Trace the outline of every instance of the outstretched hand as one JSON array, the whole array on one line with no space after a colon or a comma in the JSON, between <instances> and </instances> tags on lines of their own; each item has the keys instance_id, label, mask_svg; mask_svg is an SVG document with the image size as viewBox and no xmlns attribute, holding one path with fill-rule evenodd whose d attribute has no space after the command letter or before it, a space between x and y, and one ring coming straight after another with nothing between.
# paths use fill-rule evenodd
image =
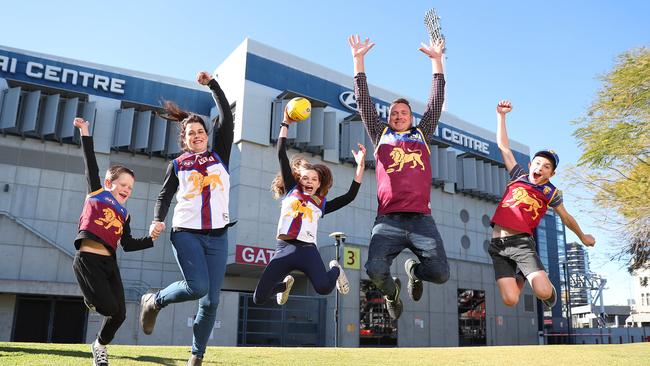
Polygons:
<instances>
[{"instance_id":1,"label":"outstretched hand","mask_svg":"<svg viewBox=\"0 0 650 366\"><path fill-rule=\"evenodd\" d=\"M497 104L496 111L499 114L504 114L508 113L512 111L512 105L510 101L508 100L502 100Z\"/></svg>"},{"instance_id":2,"label":"outstretched hand","mask_svg":"<svg viewBox=\"0 0 650 366\"><path fill-rule=\"evenodd\" d=\"M197 74L197 82L202 85L207 85L213 78L209 73L205 71L202 71Z\"/></svg>"},{"instance_id":3,"label":"outstretched hand","mask_svg":"<svg viewBox=\"0 0 650 366\"><path fill-rule=\"evenodd\" d=\"M582 242L585 246L592 247L595 245L595 238L590 234L585 234L584 236L580 238Z\"/></svg>"},{"instance_id":4,"label":"outstretched hand","mask_svg":"<svg viewBox=\"0 0 650 366\"><path fill-rule=\"evenodd\" d=\"M364 57L367 52L375 45L372 41L371 43L368 37L362 43L359 36L360 35L349 35L348 40L353 58L360 57Z\"/></svg>"},{"instance_id":5,"label":"outstretched hand","mask_svg":"<svg viewBox=\"0 0 650 366\"><path fill-rule=\"evenodd\" d=\"M431 40L428 45L422 42L419 50L425 54L430 58L435 59L441 59L445 48L445 43L444 39L440 39L435 42Z\"/></svg>"},{"instance_id":6,"label":"outstretched hand","mask_svg":"<svg viewBox=\"0 0 650 366\"><path fill-rule=\"evenodd\" d=\"M365 161L366 149L364 145L359 143L358 142L358 146L359 150L357 151L351 150L357 164L358 165L365 165Z\"/></svg>"},{"instance_id":7,"label":"outstretched hand","mask_svg":"<svg viewBox=\"0 0 650 366\"><path fill-rule=\"evenodd\" d=\"M288 109L287 111L288 106L287 104L284 109L284 113L283 122L289 124L297 122L296 120L291 119L288 113Z\"/></svg>"}]
</instances>

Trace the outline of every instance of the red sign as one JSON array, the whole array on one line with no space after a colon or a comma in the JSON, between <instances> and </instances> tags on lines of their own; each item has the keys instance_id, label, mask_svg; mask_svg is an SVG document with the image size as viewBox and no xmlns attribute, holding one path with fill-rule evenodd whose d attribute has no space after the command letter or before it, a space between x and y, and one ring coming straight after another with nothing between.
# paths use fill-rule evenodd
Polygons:
<instances>
[{"instance_id":1,"label":"red sign","mask_svg":"<svg viewBox=\"0 0 650 366\"><path fill-rule=\"evenodd\" d=\"M270 261L274 253L274 249L265 248L249 246L241 245L237 244L236 247L236 255L235 262L241 264L246 264L262 266L266 266Z\"/></svg>"}]
</instances>

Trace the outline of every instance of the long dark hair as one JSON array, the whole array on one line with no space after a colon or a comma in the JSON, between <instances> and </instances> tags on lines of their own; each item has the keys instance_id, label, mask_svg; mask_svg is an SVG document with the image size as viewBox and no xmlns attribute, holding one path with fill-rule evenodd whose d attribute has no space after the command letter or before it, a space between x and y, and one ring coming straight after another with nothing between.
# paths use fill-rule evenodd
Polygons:
<instances>
[{"instance_id":1,"label":"long dark hair","mask_svg":"<svg viewBox=\"0 0 650 366\"><path fill-rule=\"evenodd\" d=\"M315 193L321 196L326 196L333 183L331 171L325 164L311 164L305 157L296 154L292 159L290 164L293 176L296 182L300 182L300 170L314 170L319 176L320 185L318 189ZM281 172L278 172L273 180L271 184L271 189L274 199L278 199L282 197L287 193L286 190L284 181Z\"/></svg>"},{"instance_id":2,"label":"long dark hair","mask_svg":"<svg viewBox=\"0 0 650 366\"><path fill-rule=\"evenodd\" d=\"M171 101L164 101L164 114L161 114L161 117L171 121L178 122L180 125L180 129L178 138L179 142L179 145L183 151L190 151L184 142L184 136L188 125L192 123L200 123L208 134L208 129L204 120L200 116L182 109L175 103Z\"/></svg>"}]
</instances>

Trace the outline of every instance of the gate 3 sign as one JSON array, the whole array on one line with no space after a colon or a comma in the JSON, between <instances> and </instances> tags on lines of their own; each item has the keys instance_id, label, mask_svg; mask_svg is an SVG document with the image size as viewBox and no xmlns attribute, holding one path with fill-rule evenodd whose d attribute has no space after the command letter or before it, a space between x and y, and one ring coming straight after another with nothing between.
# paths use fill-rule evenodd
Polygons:
<instances>
[{"instance_id":1,"label":"gate 3 sign","mask_svg":"<svg viewBox=\"0 0 650 366\"><path fill-rule=\"evenodd\" d=\"M241 245L237 244L236 247L236 255L235 262L241 264L246 264L262 266L266 266L270 261L274 253L273 249L257 247Z\"/></svg>"}]
</instances>

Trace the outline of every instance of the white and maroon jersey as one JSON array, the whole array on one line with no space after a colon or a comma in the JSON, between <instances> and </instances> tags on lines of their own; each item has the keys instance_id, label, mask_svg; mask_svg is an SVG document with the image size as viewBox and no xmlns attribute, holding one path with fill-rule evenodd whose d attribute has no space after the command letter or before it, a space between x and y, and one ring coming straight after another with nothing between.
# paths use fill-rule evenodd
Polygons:
<instances>
[{"instance_id":1,"label":"white and maroon jersey","mask_svg":"<svg viewBox=\"0 0 650 366\"><path fill-rule=\"evenodd\" d=\"M179 181L179 185L176 195L177 203L175 207L172 223L173 227L204 230L224 228L229 222L229 173L217 153L210 150L200 154L186 152L173 161L174 169Z\"/></svg>"},{"instance_id":2,"label":"white and maroon jersey","mask_svg":"<svg viewBox=\"0 0 650 366\"><path fill-rule=\"evenodd\" d=\"M282 201L281 213L279 220L277 234L280 240L280 235L287 236L291 239L296 239L304 242L316 244L317 238L318 221L323 215L323 211L325 204L325 197L305 194L296 187L289 192Z\"/></svg>"},{"instance_id":3,"label":"white and maroon jersey","mask_svg":"<svg viewBox=\"0 0 650 366\"><path fill-rule=\"evenodd\" d=\"M430 214L430 194L432 178L430 162L430 150L423 133L417 128L412 128L404 132L398 132L386 127L380 137L375 150L378 200L378 215L397 212L412 212Z\"/></svg>"}]
</instances>

